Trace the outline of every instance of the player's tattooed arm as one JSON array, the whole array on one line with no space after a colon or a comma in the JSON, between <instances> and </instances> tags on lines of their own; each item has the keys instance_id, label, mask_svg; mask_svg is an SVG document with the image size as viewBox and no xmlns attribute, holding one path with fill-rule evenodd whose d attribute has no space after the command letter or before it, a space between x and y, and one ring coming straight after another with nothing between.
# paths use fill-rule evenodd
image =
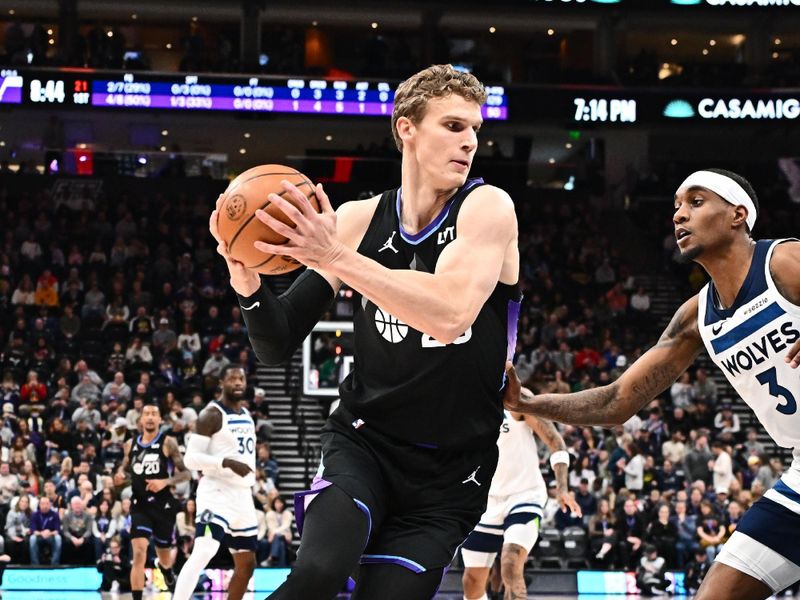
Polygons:
<instances>
[{"instance_id":1,"label":"player's tattooed arm","mask_svg":"<svg viewBox=\"0 0 800 600\"><path fill-rule=\"evenodd\" d=\"M543 417L556 421L570 424L611 426L623 423L659 394L668 388L692 363L703 347L697 323L698 300L696 295L680 307L657 343L629 367L618 380L608 385L569 394L547 394L534 396L532 392L522 387L513 369L509 370L509 382L504 401L509 410Z\"/></svg>"},{"instance_id":2,"label":"player's tattooed arm","mask_svg":"<svg viewBox=\"0 0 800 600\"><path fill-rule=\"evenodd\" d=\"M122 462L114 475L113 480L115 487L120 488L124 488L131 484L132 476L132 466L130 460L130 453L132 445L132 438L126 441L123 448L124 452Z\"/></svg>"},{"instance_id":3,"label":"player's tattooed arm","mask_svg":"<svg viewBox=\"0 0 800 600\"><path fill-rule=\"evenodd\" d=\"M191 480L192 476L190 470L185 466L182 454L175 438L167 436L164 443L164 451L166 456L171 459L174 467L173 476L167 480L167 485L174 485Z\"/></svg>"},{"instance_id":4,"label":"player's tattooed arm","mask_svg":"<svg viewBox=\"0 0 800 600\"><path fill-rule=\"evenodd\" d=\"M533 432L546 444L551 453L568 450L565 441L551 420L531 415L524 415L524 419ZM559 462L552 466L557 486L557 500L563 510L569 510L581 516L581 509L569 491L568 476L569 463Z\"/></svg>"}]
</instances>

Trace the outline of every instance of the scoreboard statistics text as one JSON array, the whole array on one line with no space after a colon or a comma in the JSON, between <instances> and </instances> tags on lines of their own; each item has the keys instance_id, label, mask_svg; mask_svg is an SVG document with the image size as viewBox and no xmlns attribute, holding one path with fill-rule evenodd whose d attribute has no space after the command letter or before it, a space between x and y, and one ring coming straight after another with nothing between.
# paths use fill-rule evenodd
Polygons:
<instances>
[{"instance_id":1,"label":"scoreboard statistics text","mask_svg":"<svg viewBox=\"0 0 800 600\"><path fill-rule=\"evenodd\" d=\"M0 103L120 109L141 109L281 113L363 116L390 116L393 108L394 93L397 83L375 81L178 74L102 72L89 70L62 70L53 71L6 71L0 77ZM482 109L484 119L507 120L508 112L506 95L503 86L487 86L487 101Z\"/></svg>"}]
</instances>

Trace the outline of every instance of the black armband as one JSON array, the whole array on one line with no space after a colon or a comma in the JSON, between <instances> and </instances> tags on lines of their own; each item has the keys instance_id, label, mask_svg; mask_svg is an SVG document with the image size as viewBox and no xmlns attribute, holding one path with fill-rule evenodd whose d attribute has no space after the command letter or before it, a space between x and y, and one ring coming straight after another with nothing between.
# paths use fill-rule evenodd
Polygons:
<instances>
[{"instance_id":1,"label":"black armband","mask_svg":"<svg viewBox=\"0 0 800 600\"><path fill-rule=\"evenodd\" d=\"M308 269L298 277L288 290L279 296L275 296L264 284L251 296L245 297L237 294L251 344L259 361L268 365L279 364L288 360L324 314L330 307L334 298L334 293L330 284L316 271Z\"/></svg>"}]
</instances>

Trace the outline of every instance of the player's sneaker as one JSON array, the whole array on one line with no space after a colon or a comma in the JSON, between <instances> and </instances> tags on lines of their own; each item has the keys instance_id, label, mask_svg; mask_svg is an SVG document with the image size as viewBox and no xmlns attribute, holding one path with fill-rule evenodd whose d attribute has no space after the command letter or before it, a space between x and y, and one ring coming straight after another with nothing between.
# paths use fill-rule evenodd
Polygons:
<instances>
[{"instance_id":1,"label":"player's sneaker","mask_svg":"<svg viewBox=\"0 0 800 600\"><path fill-rule=\"evenodd\" d=\"M159 564L158 559L156 559L155 564L157 571L160 575L161 582L158 582L158 578L154 575L154 584L163 583L163 585L156 585L160 589L167 588L172 594L174 592L176 581L176 577L172 569L168 569Z\"/></svg>"}]
</instances>

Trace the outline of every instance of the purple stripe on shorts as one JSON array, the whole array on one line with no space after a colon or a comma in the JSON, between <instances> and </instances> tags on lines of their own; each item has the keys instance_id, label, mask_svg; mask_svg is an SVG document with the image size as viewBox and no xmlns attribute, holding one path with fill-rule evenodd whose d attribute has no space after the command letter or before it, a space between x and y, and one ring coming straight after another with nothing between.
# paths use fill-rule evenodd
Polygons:
<instances>
[{"instance_id":1,"label":"purple stripe on shorts","mask_svg":"<svg viewBox=\"0 0 800 600\"><path fill-rule=\"evenodd\" d=\"M513 360L516 349L518 322L521 306L521 301L509 300L508 302L507 317L507 338L508 342L507 351L507 360Z\"/></svg>"},{"instance_id":2,"label":"purple stripe on shorts","mask_svg":"<svg viewBox=\"0 0 800 600\"><path fill-rule=\"evenodd\" d=\"M421 573L426 571L425 567L409 559L402 557L393 555L363 554L360 560L361 564L395 564L408 569L415 573Z\"/></svg>"},{"instance_id":3,"label":"purple stripe on shorts","mask_svg":"<svg viewBox=\"0 0 800 600\"><path fill-rule=\"evenodd\" d=\"M294 495L295 523L299 534L302 535L302 531L305 509L305 497L311 495L315 495L325 488L329 487L333 483L316 476L312 483L311 489L297 492Z\"/></svg>"}]
</instances>

